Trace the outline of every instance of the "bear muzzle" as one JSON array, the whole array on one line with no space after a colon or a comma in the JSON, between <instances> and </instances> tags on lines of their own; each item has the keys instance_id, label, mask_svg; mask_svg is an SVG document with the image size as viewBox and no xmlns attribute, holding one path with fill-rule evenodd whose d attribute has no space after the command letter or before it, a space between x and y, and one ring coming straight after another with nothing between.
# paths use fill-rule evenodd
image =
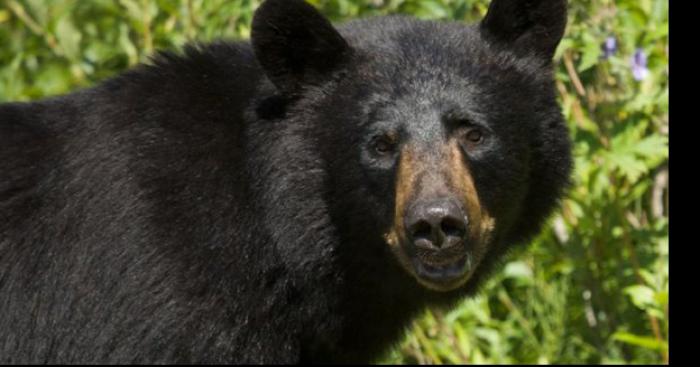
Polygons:
<instances>
[{"instance_id":1,"label":"bear muzzle","mask_svg":"<svg viewBox=\"0 0 700 367\"><path fill-rule=\"evenodd\" d=\"M411 260L416 276L425 283L430 283L431 288L450 289L464 282L471 270L471 258L468 237L468 230L469 222L467 213L456 199L443 197L431 200L418 201L409 207L404 218L405 240L403 244L404 250Z\"/></svg>"}]
</instances>

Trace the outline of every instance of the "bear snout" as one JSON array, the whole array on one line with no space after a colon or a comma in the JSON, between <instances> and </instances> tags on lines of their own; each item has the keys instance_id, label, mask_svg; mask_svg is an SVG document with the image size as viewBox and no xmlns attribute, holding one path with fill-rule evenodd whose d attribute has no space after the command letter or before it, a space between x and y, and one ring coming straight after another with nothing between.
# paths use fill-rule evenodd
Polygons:
<instances>
[{"instance_id":1,"label":"bear snout","mask_svg":"<svg viewBox=\"0 0 700 367\"><path fill-rule=\"evenodd\" d=\"M465 282L471 270L471 258L468 237L469 219L466 211L457 199L449 197L441 197L432 199L426 199L415 202L407 210L404 218L405 238L404 248L405 252L411 259L413 270L420 281L431 288L439 290L449 290Z\"/></svg>"},{"instance_id":2,"label":"bear snout","mask_svg":"<svg viewBox=\"0 0 700 367\"><path fill-rule=\"evenodd\" d=\"M406 237L412 245L418 249L441 252L462 244L466 237L469 220L465 212L457 201L449 198L440 198L435 200L426 200L415 203L407 211L405 218Z\"/></svg>"}]
</instances>

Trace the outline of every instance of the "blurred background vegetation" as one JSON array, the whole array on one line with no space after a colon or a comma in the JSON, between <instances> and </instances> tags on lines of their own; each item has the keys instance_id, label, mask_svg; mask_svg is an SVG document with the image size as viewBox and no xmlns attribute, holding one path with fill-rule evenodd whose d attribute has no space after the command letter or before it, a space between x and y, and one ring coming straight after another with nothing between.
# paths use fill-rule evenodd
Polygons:
<instances>
[{"instance_id":1,"label":"blurred background vegetation","mask_svg":"<svg viewBox=\"0 0 700 367\"><path fill-rule=\"evenodd\" d=\"M567 34L556 54L557 88L575 145L576 165L575 184L542 235L527 249L511 254L500 271L483 288L481 294L451 311L428 310L413 326L405 339L380 362L394 363L668 363L669 242L668 227L668 2L663 0L570 0L570 19ZM257 0L0 0L0 102L32 100L89 86L147 59L157 49L177 49L189 41L207 41L218 38L248 38L252 13L261 1ZM411 14L421 18L476 21L486 13L488 0L312 0L315 5L336 22L352 18L393 13Z\"/></svg>"}]
</instances>

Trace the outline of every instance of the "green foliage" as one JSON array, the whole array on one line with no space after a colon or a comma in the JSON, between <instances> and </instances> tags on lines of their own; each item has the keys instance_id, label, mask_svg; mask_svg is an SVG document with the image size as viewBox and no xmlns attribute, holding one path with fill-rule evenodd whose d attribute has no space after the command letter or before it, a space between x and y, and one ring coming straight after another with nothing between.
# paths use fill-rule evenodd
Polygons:
<instances>
[{"instance_id":1,"label":"green foliage","mask_svg":"<svg viewBox=\"0 0 700 367\"><path fill-rule=\"evenodd\" d=\"M570 2L570 19L567 35L556 53L557 87L575 145L576 167L573 187L544 232L527 250L515 251L477 296L450 311L432 310L414 324L406 338L383 361L393 363L666 363L668 350L669 251L667 202L668 122L668 2L663 0L574 0ZM260 0L0 0L0 101L36 99L86 87L144 61L157 49L177 49L187 42L249 37L251 17ZM422 18L474 21L485 14L489 2L484 0L310 0L334 21L392 13L412 14ZM630 60L639 48L647 57L647 76L642 80L635 80ZM602 46L608 37L615 37L617 44L614 54L606 56Z\"/></svg>"}]
</instances>

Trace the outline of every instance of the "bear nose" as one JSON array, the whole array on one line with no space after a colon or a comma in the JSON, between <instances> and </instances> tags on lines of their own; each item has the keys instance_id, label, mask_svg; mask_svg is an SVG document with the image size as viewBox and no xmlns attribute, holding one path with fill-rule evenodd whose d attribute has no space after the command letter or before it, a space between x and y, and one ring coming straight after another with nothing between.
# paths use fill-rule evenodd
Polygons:
<instances>
[{"instance_id":1,"label":"bear nose","mask_svg":"<svg viewBox=\"0 0 700 367\"><path fill-rule=\"evenodd\" d=\"M462 243L465 237L468 224L468 220L464 211L454 200L448 199L439 199L435 200L418 202L408 209L404 222L408 237L415 246L427 250L436 250L445 249Z\"/></svg>"}]
</instances>

